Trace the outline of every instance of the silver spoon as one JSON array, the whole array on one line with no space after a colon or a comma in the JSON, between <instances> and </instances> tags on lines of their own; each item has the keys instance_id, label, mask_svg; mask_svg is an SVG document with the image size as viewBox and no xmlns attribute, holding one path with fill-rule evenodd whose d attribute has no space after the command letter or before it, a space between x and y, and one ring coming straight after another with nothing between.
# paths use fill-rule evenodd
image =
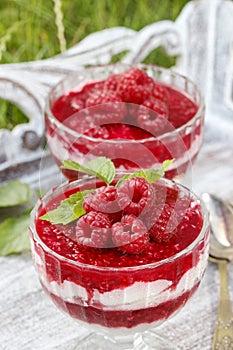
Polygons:
<instances>
[{"instance_id":1,"label":"silver spoon","mask_svg":"<svg viewBox=\"0 0 233 350\"><path fill-rule=\"evenodd\" d=\"M209 212L211 232L210 237L210 249L209 256L210 260L218 264L220 279L220 297L216 322L212 347L212 350L223 349L233 349L233 317L232 306L229 293L227 268L228 263L233 261L233 206L229 203L223 201L213 195L206 193L202 195L203 202L204 201Z\"/></svg>"}]
</instances>

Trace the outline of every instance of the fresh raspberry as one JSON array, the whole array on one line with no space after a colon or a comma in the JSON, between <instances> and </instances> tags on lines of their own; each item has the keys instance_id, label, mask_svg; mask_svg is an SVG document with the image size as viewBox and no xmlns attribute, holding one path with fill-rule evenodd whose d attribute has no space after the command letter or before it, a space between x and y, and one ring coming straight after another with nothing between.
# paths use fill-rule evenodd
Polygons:
<instances>
[{"instance_id":1,"label":"fresh raspberry","mask_svg":"<svg viewBox=\"0 0 233 350\"><path fill-rule=\"evenodd\" d=\"M86 101L86 108L88 108L88 111L94 122L98 125L113 123L116 123L122 120L125 114L126 110L125 104L122 101L120 96L117 92L109 90L110 91L100 90L96 90L92 93L91 93Z\"/></svg>"},{"instance_id":2,"label":"fresh raspberry","mask_svg":"<svg viewBox=\"0 0 233 350\"><path fill-rule=\"evenodd\" d=\"M173 194L171 190L170 189L170 193L167 194L167 198L169 195L169 202L167 199L167 204L174 208L177 217L180 222L186 215L189 211L192 198L189 196L180 196L178 192L176 196L176 192L174 188L173 190Z\"/></svg>"},{"instance_id":3,"label":"fresh raspberry","mask_svg":"<svg viewBox=\"0 0 233 350\"><path fill-rule=\"evenodd\" d=\"M161 243L165 243L169 241L172 237L177 234L178 219L176 213L172 207L167 204L161 205L163 204L153 207L146 219L146 225L148 229L151 238L156 242Z\"/></svg>"},{"instance_id":4,"label":"fresh raspberry","mask_svg":"<svg viewBox=\"0 0 233 350\"><path fill-rule=\"evenodd\" d=\"M190 206L185 209L181 210L183 211L183 215L182 217L178 214L179 215L178 217L180 221L179 223L178 230L179 228L181 232L185 230L192 236L197 229L198 226L201 229L203 222L202 218L200 215L200 208L198 203L192 203Z\"/></svg>"},{"instance_id":5,"label":"fresh raspberry","mask_svg":"<svg viewBox=\"0 0 233 350\"><path fill-rule=\"evenodd\" d=\"M120 207L125 213L129 214L133 214L137 216L148 211L153 203L155 194L152 185L143 178L138 177L134 177L129 179L122 182L117 190L118 202Z\"/></svg>"},{"instance_id":6,"label":"fresh raspberry","mask_svg":"<svg viewBox=\"0 0 233 350\"><path fill-rule=\"evenodd\" d=\"M90 94L93 93L98 90L102 90L104 86L104 80L100 81L93 81L84 85L82 89L82 96L84 96L84 100L86 101Z\"/></svg>"},{"instance_id":7,"label":"fresh raspberry","mask_svg":"<svg viewBox=\"0 0 233 350\"><path fill-rule=\"evenodd\" d=\"M168 108L165 103L164 103L157 99L152 97L150 97L150 98L143 102L142 107L141 105L142 111L144 106L145 108L143 109L150 109L157 113L158 114L164 117L164 118L168 118L168 113L169 115Z\"/></svg>"},{"instance_id":8,"label":"fresh raspberry","mask_svg":"<svg viewBox=\"0 0 233 350\"><path fill-rule=\"evenodd\" d=\"M89 96L86 101L86 107L92 107L98 105L100 105L111 102L122 102L122 100L118 93L114 91L96 90L94 90Z\"/></svg>"},{"instance_id":9,"label":"fresh raspberry","mask_svg":"<svg viewBox=\"0 0 233 350\"><path fill-rule=\"evenodd\" d=\"M117 91L119 81L120 77L120 74L112 74L105 80L104 85L104 90L112 90Z\"/></svg>"},{"instance_id":10,"label":"fresh raspberry","mask_svg":"<svg viewBox=\"0 0 233 350\"><path fill-rule=\"evenodd\" d=\"M102 213L93 211L92 211L82 216L77 222L76 227L76 241L80 244L86 246L98 248L105 248L109 246L109 242L111 233L111 223L108 217Z\"/></svg>"},{"instance_id":11,"label":"fresh raspberry","mask_svg":"<svg viewBox=\"0 0 233 350\"><path fill-rule=\"evenodd\" d=\"M121 219L121 211L116 197L117 193L116 188L113 186L102 186L93 192L86 195L84 200L83 207L86 212L95 211L101 212L108 216L111 221L111 222L115 222Z\"/></svg>"},{"instance_id":12,"label":"fresh raspberry","mask_svg":"<svg viewBox=\"0 0 233 350\"><path fill-rule=\"evenodd\" d=\"M157 99L163 102L163 103L167 103L169 99L169 93L168 89L164 86L163 86L159 83L155 82L154 85L154 87L152 91L152 96Z\"/></svg>"},{"instance_id":13,"label":"fresh raspberry","mask_svg":"<svg viewBox=\"0 0 233 350\"><path fill-rule=\"evenodd\" d=\"M169 129L169 124L167 120L168 118L168 109L166 105L160 101L154 98L150 98L143 102L143 103L139 108L137 120L137 123L141 128L150 132L154 135L158 135L165 131Z\"/></svg>"},{"instance_id":14,"label":"fresh raspberry","mask_svg":"<svg viewBox=\"0 0 233 350\"><path fill-rule=\"evenodd\" d=\"M118 92L124 102L139 104L143 103L144 100L150 96L153 88L154 84L153 80L147 74L147 73L137 68L130 68L123 73L119 79L118 88Z\"/></svg>"},{"instance_id":15,"label":"fresh raspberry","mask_svg":"<svg viewBox=\"0 0 233 350\"><path fill-rule=\"evenodd\" d=\"M141 220L137 218L133 215L126 215L122 217L121 222L118 222L112 225L112 239L114 244L122 251L126 253L133 254L137 254L142 252L146 250L149 245L149 235L145 226Z\"/></svg>"},{"instance_id":16,"label":"fresh raspberry","mask_svg":"<svg viewBox=\"0 0 233 350\"><path fill-rule=\"evenodd\" d=\"M170 98L169 103L169 113L170 113L172 117L172 121L173 125L177 128L181 126L187 122L189 120L193 118L193 117L197 112L198 107L197 106L194 102L187 97L183 95L178 91L174 90Z\"/></svg>"}]
</instances>

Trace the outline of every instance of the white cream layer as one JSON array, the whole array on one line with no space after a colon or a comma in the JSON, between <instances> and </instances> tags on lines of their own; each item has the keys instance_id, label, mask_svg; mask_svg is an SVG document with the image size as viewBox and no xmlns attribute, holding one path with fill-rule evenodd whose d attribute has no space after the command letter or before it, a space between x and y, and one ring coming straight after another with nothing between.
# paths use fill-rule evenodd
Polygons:
<instances>
[{"instance_id":1,"label":"white cream layer","mask_svg":"<svg viewBox=\"0 0 233 350\"><path fill-rule=\"evenodd\" d=\"M197 265L189 270L184 274L175 288L172 287L172 281L163 279L150 282L137 282L123 289L116 289L109 292L101 293L96 289L93 291L93 295L90 298L85 288L73 282L65 280L64 282L60 284L55 281L48 281L44 268L43 263L38 254L34 254L35 262L39 271L41 281L49 292L59 297L67 302L87 306L93 306L100 307L106 310L129 310L142 309L156 306L169 300L173 300L180 296L185 292L191 290L196 283L201 280L203 274L207 263L207 251L201 256Z\"/></svg>"}]
</instances>

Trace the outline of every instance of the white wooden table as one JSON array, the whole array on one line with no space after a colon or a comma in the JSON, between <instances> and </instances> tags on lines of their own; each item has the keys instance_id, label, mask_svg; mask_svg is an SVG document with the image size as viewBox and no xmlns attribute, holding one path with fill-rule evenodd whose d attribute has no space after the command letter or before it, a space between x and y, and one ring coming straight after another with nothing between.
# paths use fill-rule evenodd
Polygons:
<instances>
[{"instance_id":1,"label":"white wooden table","mask_svg":"<svg viewBox=\"0 0 233 350\"><path fill-rule=\"evenodd\" d=\"M207 107L205 140L198 159L192 170L192 174L186 180L188 185L199 194L205 191L215 193L223 198L233 200L233 111L232 107L233 73L232 43L233 39L233 2L218 0L202 0L194 2L190 2L175 22L160 22L145 28L138 33L124 28L117 28L94 34L64 54L52 59L39 62L11 65L0 67L0 97L15 101L29 115L34 105L38 106L29 124L17 128L11 133L5 130L0 133L1 154L0 175L1 182L16 177L28 182L35 188L48 188L61 180L58 170L49 156L44 158L47 170L38 175L38 161L42 154L40 142L43 133L42 112L44 104L44 98L49 88L47 82L54 84L66 73L81 63L84 57L88 57L91 63L108 62L112 54L128 48L129 53L124 60L131 62L141 61L154 47L162 44L170 54L180 54L181 57L176 69L188 75L199 84L205 96ZM69 350L74 349L80 338L86 335L86 330L57 310L42 290L32 263L30 253L0 259L0 350ZM192 299L179 314L159 328L158 332L165 333L183 350L210 350L211 346L218 300L219 277L217 267L209 262L204 279L199 289ZM31 131L37 133L39 144L32 147L28 133L29 147L25 147L23 134ZM233 301L233 266L229 265L230 293ZM29 95L36 85L40 90L40 96ZM22 103L22 96L26 97L28 92L28 104ZM8 89L2 88L8 76ZM130 48L132 38L136 39L134 47ZM23 79L24 88L20 91L19 84ZM21 156L17 164L15 158ZM57 66L54 71L54 60ZM99 46L94 45L98 40Z\"/></svg>"}]
</instances>

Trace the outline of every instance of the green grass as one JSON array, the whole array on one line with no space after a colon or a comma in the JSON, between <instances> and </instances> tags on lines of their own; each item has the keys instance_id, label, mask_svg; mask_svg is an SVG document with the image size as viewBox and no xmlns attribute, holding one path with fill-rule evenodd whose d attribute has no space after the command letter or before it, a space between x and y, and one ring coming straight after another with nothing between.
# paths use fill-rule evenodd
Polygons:
<instances>
[{"instance_id":1,"label":"green grass","mask_svg":"<svg viewBox=\"0 0 233 350\"><path fill-rule=\"evenodd\" d=\"M60 52L60 42L58 38L55 13L53 0L0 0L0 64L8 63L28 61L48 58L57 54ZM188 0L124 0L120 1L116 0L61 0L63 17L64 32L67 49L77 43L90 33L115 26L123 26L138 30L149 24L160 20L169 19L174 20ZM26 121L26 118L17 107L6 101L0 101L0 128L7 128L12 129L15 125ZM159 48L153 52L146 58L145 62L152 63L164 66L170 66L174 64L174 58L169 58L164 54L163 50Z\"/></svg>"}]
</instances>

